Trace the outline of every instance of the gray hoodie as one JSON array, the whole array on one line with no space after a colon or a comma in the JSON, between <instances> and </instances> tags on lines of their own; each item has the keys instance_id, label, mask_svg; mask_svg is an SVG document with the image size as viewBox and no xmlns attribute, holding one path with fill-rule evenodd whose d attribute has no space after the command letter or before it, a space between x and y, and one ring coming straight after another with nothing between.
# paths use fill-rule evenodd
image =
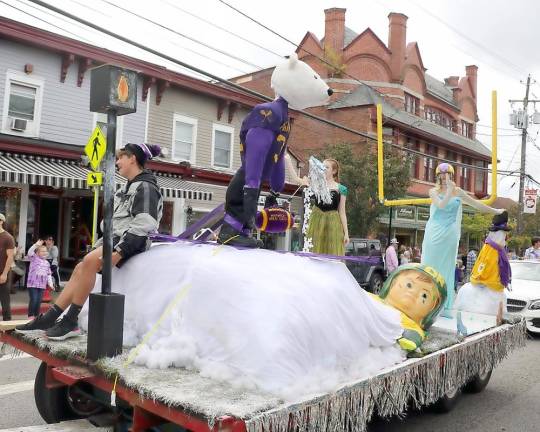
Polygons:
<instances>
[{"instance_id":1,"label":"gray hoodie","mask_svg":"<svg viewBox=\"0 0 540 432\"><path fill-rule=\"evenodd\" d=\"M147 249L150 243L148 237L150 233L157 232L162 214L163 202L156 178L150 171L145 170L130 181L121 189L116 192L114 200L113 227L113 248L122 255L122 263L134 255ZM101 238L95 246L99 246L103 243Z\"/></svg>"}]
</instances>

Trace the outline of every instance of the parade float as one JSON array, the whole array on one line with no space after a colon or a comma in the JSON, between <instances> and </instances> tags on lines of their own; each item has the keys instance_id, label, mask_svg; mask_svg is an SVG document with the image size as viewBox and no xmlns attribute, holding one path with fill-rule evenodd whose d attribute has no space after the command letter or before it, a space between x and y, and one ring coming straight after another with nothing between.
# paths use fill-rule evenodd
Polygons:
<instances>
[{"instance_id":1,"label":"parade float","mask_svg":"<svg viewBox=\"0 0 540 432\"><path fill-rule=\"evenodd\" d=\"M35 399L38 410L48 424L79 416L101 424L107 419L119 430L140 431L163 427L169 430L266 432L343 430L364 431L375 413L382 417L404 414L408 408L432 405L443 411L451 409L462 389L478 393L487 385L494 367L513 350L525 344L525 328L523 322L497 324L495 320L463 318L469 329L466 336L457 332L457 318L437 318L447 296L447 285L437 270L425 265L405 266L387 279L378 298L360 288L343 262L362 257L338 257L301 252L293 253L246 248L258 245L250 239L250 228L279 231L290 227L290 215L271 206L256 214L257 182L244 187L234 185L228 200L177 238L155 237L163 241L112 272L114 291L125 295L124 350L120 355L92 360L87 355L86 335L63 341L49 341L41 332L13 333L14 322L1 324L0 340L43 361L35 379ZM283 133L283 101L280 108L254 107L258 127L268 119L271 131L255 134L256 142L244 143L248 151L263 138L263 158L272 167L258 170L254 175L270 174L274 188L282 187L282 159L287 137ZM211 234L224 223L228 224L219 244L211 240ZM80 317L84 329L96 325L84 310ZM287 71L294 71L298 60L293 56L287 63ZM379 150L383 146L379 108ZM302 67L302 72L317 80L318 75ZM226 243L233 238L244 240L231 246ZM496 146L493 147L494 169L496 173ZM274 114L280 118L275 124L269 121Z\"/></svg>"}]
</instances>

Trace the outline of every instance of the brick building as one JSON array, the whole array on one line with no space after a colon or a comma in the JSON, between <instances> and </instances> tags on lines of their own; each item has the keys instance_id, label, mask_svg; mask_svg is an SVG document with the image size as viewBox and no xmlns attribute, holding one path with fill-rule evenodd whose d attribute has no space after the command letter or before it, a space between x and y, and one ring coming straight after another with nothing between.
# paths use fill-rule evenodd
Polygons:
<instances>
[{"instance_id":1,"label":"brick building","mask_svg":"<svg viewBox=\"0 0 540 432\"><path fill-rule=\"evenodd\" d=\"M417 42L407 42L407 16L399 13L390 13L387 45L369 28L358 34L345 25L346 9L334 8L325 10L325 34L321 40L308 30L297 50L300 58L309 64L325 79L334 92L329 105L312 109L311 112L376 137L376 103L382 103L385 139L391 139L396 143L421 152L424 156L415 158L411 171L412 182L408 192L409 196L426 197L434 181L434 172L438 159L442 158L486 168L492 155L489 150L475 138L477 117L477 66L472 65L464 67L464 76L450 76L441 81L427 74ZM367 148L374 149L374 141L298 115L293 127L290 146L305 158L318 149L334 143L347 142L361 151ZM404 244L420 244L430 209L419 207L395 208L392 233ZM461 167L456 169L456 184L478 197L487 195L487 173L483 171ZM269 95L274 95L269 85L272 68L235 78L236 82ZM381 219L381 233L387 232L388 217ZM332 65L320 61L321 57Z\"/></svg>"}]
</instances>

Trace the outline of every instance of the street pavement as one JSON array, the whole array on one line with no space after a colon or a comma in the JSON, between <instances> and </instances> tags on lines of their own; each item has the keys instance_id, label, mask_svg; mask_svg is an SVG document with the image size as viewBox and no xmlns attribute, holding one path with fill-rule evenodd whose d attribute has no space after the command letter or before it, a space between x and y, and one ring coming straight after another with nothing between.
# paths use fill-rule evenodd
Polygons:
<instances>
[{"instance_id":1,"label":"street pavement","mask_svg":"<svg viewBox=\"0 0 540 432\"><path fill-rule=\"evenodd\" d=\"M436 414L426 410L410 412L402 419L378 420L370 425L369 432L454 432L458 431L477 432L535 432L540 431L540 411L537 406L540 396L539 364L540 352L540 338L530 338L526 347L514 352L495 369L488 387L480 394L464 394L453 411L447 414ZM40 361L26 355L14 357L12 347L5 347L1 350L4 354L0 360L0 429L44 424L35 407L33 391L33 381Z\"/></svg>"},{"instance_id":2,"label":"street pavement","mask_svg":"<svg viewBox=\"0 0 540 432\"><path fill-rule=\"evenodd\" d=\"M389 421L379 420L370 425L368 432L455 432L459 431L476 432L540 432L540 412L539 408L540 392L540 368L538 360L540 356L540 337L530 338L525 348L512 352L494 371L488 385L484 391L478 394L463 394L452 412L445 414L439 414L433 413L426 409L409 413L404 419L393 418Z\"/></svg>"}]
</instances>

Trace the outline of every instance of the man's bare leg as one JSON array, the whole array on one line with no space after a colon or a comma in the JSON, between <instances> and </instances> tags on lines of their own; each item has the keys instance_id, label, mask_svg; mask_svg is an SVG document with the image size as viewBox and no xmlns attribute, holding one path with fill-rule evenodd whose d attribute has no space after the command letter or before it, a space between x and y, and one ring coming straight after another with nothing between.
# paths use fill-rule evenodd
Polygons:
<instances>
[{"instance_id":1,"label":"man's bare leg","mask_svg":"<svg viewBox=\"0 0 540 432\"><path fill-rule=\"evenodd\" d=\"M72 303L82 306L88 297L94 286L97 272L101 270L102 262L102 246L87 254L83 259L75 268L69 280L61 293L54 303L64 310Z\"/></svg>"}]
</instances>

